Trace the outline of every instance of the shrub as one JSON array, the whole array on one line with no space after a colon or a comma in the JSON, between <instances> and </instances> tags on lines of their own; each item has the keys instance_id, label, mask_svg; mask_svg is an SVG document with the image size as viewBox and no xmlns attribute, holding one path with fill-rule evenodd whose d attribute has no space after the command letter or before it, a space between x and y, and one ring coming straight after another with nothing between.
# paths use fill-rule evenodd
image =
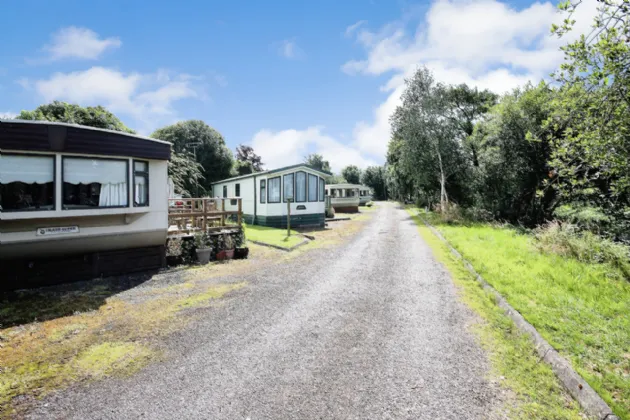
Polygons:
<instances>
[{"instance_id":1,"label":"shrub","mask_svg":"<svg viewBox=\"0 0 630 420\"><path fill-rule=\"evenodd\" d=\"M473 206L468 208L464 209L463 216L468 220L476 222L490 222L494 220L493 214L489 211L483 208L477 206Z\"/></svg>"},{"instance_id":2,"label":"shrub","mask_svg":"<svg viewBox=\"0 0 630 420\"><path fill-rule=\"evenodd\" d=\"M368 207L372 207L374 204L374 202L372 201L370 201L366 203L367 208Z\"/></svg>"},{"instance_id":3,"label":"shrub","mask_svg":"<svg viewBox=\"0 0 630 420\"><path fill-rule=\"evenodd\" d=\"M603 212L601 208L586 206L563 205L559 207L554 211L554 215L560 220L572 224L576 225L581 229L589 230L596 233L600 233L610 222L610 218Z\"/></svg>"},{"instance_id":4,"label":"shrub","mask_svg":"<svg viewBox=\"0 0 630 420\"><path fill-rule=\"evenodd\" d=\"M330 208L326 210L326 212L325 217L330 218L334 218L335 216L335 211L333 207L331 206Z\"/></svg>"},{"instance_id":5,"label":"shrub","mask_svg":"<svg viewBox=\"0 0 630 420\"><path fill-rule=\"evenodd\" d=\"M587 231L580 231L579 226L569 223L551 222L534 230L537 247L544 252L552 252L562 256L575 258L582 262L593 263L608 263L620 269L626 278L630 278L630 247L612 241Z\"/></svg>"},{"instance_id":6,"label":"shrub","mask_svg":"<svg viewBox=\"0 0 630 420\"><path fill-rule=\"evenodd\" d=\"M181 256L182 252L182 239L180 238L168 238L166 244L166 256L173 257L177 257Z\"/></svg>"}]
</instances>

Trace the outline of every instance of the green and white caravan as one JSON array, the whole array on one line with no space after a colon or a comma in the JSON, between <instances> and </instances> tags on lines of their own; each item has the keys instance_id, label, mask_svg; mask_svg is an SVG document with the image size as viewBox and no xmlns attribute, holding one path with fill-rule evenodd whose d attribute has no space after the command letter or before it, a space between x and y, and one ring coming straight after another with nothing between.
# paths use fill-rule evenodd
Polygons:
<instances>
[{"instance_id":1,"label":"green and white caravan","mask_svg":"<svg viewBox=\"0 0 630 420\"><path fill-rule=\"evenodd\" d=\"M245 223L279 228L286 228L287 224L288 204L286 200L290 199L291 227L323 227L325 223L325 178L331 174L316 169L304 164L299 164L291 166L235 177L213 183L213 196L221 198L242 198L242 205L243 219ZM237 211L238 200L226 200L226 211Z\"/></svg>"}]
</instances>

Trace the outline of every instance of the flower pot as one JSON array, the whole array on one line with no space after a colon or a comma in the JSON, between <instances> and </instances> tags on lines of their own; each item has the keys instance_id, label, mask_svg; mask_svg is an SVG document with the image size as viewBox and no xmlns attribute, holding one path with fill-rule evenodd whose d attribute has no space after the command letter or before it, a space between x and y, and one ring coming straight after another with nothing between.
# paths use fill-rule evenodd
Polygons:
<instances>
[{"instance_id":1,"label":"flower pot","mask_svg":"<svg viewBox=\"0 0 630 420\"><path fill-rule=\"evenodd\" d=\"M221 251L217 252L216 256L216 260L218 261L222 261L228 258L226 256L226 251L222 250L224 251Z\"/></svg>"},{"instance_id":2,"label":"flower pot","mask_svg":"<svg viewBox=\"0 0 630 420\"><path fill-rule=\"evenodd\" d=\"M234 258L237 259L245 259L248 257L249 249L250 248L244 247L240 247L242 248L237 248L235 249Z\"/></svg>"},{"instance_id":3,"label":"flower pot","mask_svg":"<svg viewBox=\"0 0 630 420\"><path fill-rule=\"evenodd\" d=\"M226 259L230 260L234 258L234 249L229 249L231 250L225 250Z\"/></svg>"},{"instance_id":4,"label":"flower pot","mask_svg":"<svg viewBox=\"0 0 630 420\"><path fill-rule=\"evenodd\" d=\"M204 249L197 249L196 251L197 259L200 264L206 264L209 262L212 250L211 248L206 248Z\"/></svg>"}]
</instances>

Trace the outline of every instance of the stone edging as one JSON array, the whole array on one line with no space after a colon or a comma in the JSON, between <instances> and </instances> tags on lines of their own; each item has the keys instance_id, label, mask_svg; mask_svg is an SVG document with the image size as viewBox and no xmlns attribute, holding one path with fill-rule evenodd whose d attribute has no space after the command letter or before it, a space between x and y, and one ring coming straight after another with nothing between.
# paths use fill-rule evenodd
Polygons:
<instances>
[{"instance_id":1,"label":"stone edging","mask_svg":"<svg viewBox=\"0 0 630 420\"><path fill-rule=\"evenodd\" d=\"M287 252L293 251L293 250L310 242L308 239L304 238L303 241L289 248L279 246L262 242L249 239L248 238L248 242L251 242L255 244L272 248Z\"/></svg>"},{"instance_id":2,"label":"stone edging","mask_svg":"<svg viewBox=\"0 0 630 420\"><path fill-rule=\"evenodd\" d=\"M579 403L589 416L593 416L603 420L619 420L606 403L588 383L574 370L569 362L557 352L523 316L517 311L488 283L476 272L474 268L442 235L435 227L418 214L423 223L443 242L447 245L451 252L462 261L468 270L484 288L495 296L497 303L512 320L520 330L530 335L534 342L536 349L542 360L546 361L567 390Z\"/></svg>"}]
</instances>

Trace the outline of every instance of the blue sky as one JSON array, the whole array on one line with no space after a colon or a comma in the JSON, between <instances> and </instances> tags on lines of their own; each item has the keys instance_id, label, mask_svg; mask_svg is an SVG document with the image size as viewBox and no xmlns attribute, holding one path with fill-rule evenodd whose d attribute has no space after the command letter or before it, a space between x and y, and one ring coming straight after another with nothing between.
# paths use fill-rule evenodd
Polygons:
<instances>
[{"instance_id":1,"label":"blue sky","mask_svg":"<svg viewBox=\"0 0 630 420\"><path fill-rule=\"evenodd\" d=\"M252 144L270 167L298 162L306 153L315 151L324 154L338 171L345 164L382 164L389 135L387 119L395 107L404 86L402 81L420 65L428 65L440 80L450 83L464 82L501 92L548 75L560 61L557 41L548 37L549 24L559 18L552 3L444 0L429 2L411 2L375 0L318 1L314 2L278 1L187 2L145 1L22 1L3 5L3 53L0 59L0 113L11 115L54 99L89 105L106 105L131 127L146 135L161 126L185 119L202 119L222 133L231 149L241 143Z\"/></svg>"}]
</instances>

